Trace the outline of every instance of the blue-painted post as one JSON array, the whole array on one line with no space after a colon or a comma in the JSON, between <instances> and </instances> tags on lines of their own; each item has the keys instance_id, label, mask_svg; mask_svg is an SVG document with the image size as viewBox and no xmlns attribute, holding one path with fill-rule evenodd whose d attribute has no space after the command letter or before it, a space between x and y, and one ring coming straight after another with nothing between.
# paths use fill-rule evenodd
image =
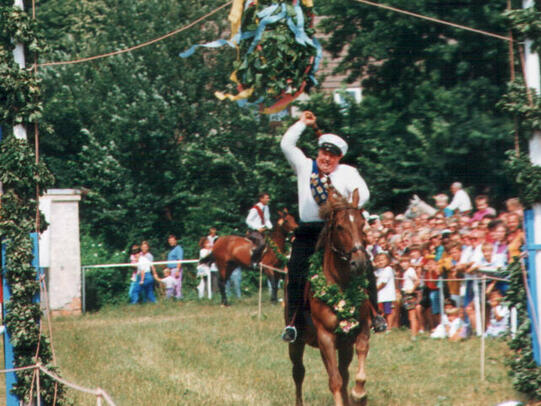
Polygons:
<instances>
[{"instance_id":1,"label":"blue-painted post","mask_svg":"<svg viewBox=\"0 0 541 406\"><path fill-rule=\"evenodd\" d=\"M536 258L537 252L541 251L541 245L535 244L535 235L534 212L533 210L528 210L524 212L524 217L526 240L526 249L528 253L528 287L532 296L533 308L532 307L530 301L528 301L528 312L530 316L531 324L531 335L534 359L537 365L541 365L541 351L535 324L536 320L539 327L539 312L536 308L536 304L539 303L538 298L539 292L537 291L538 281L538 276L536 270Z\"/></svg>"},{"instance_id":2,"label":"blue-painted post","mask_svg":"<svg viewBox=\"0 0 541 406\"><path fill-rule=\"evenodd\" d=\"M6 406L19 406L20 403L18 398L10 392L17 380L15 372L5 373L6 391ZM1 257L3 294L4 303L3 310L3 318L5 319L6 313L6 304L8 303L11 296L10 288L5 278L6 267L5 256L5 245L2 241L2 253ZM14 368L14 356L13 347L10 340L10 335L7 328L4 333L4 365L5 369L10 369ZM39 256L38 233L31 233L31 237L33 245L33 254L32 265L37 270L36 274L39 281L40 274L39 261ZM39 294L34 298L34 302L39 302Z\"/></svg>"}]
</instances>

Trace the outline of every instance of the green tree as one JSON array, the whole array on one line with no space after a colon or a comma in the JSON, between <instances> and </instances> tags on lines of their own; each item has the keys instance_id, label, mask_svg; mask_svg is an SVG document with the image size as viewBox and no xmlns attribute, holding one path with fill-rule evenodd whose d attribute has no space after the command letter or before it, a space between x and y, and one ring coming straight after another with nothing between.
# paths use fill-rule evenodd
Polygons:
<instances>
[{"instance_id":1,"label":"green tree","mask_svg":"<svg viewBox=\"0 0 541 406\"><path fill-rule=\"evenodd\" d=\"M318 5L320 13L329 17L322 22L322 29L329 33L327 48L336 56L343 51L346 55L338 67L338 72L347 72L349 80L362 79L364 101L358 106L353 106L332 123L352 140L352 154L368 179L376 205L397 209L402 207L413 192L428 196L436 192L446 190L452 181L459 180L476 192L487 191L497 199L514 191L503 170L504 152L512 147L511 121L496 110L495 105L504 92L509 70L506 42L359 3L332 0ZM394 0L390 5L426 15L493 32L504 33L507 29L502 13L507 5L503 0L486 3L471 1L458 3Z\"/></svg>"},{"instance_id":2,"label":"green tree","mask_svg":"<svg viewBox=\"0 0 541 406\"><path fill-rule=\"evenodd\" d=\"M46 123L42 140L43 153L56 176L58 187L81 187L86 193L81 206L83 225L112 245L121 248L138 239L145 238L163 242L165 234L172 231L181 235L183 244L193 246L210 225L216 225L221 232L244 232L243 217L260 190L269 190L277 204L290 202L286 184L274 180L283 177L287 165L281 162L277 135L268 126L268 119L229 102L219 102L212 92L225 88L235 55L230 48L200 52L185 60L178 57L179 53L194 44L208 41L226 35L227 21L225 11L213 20L154 45L136 51L89 63L47 68L43 72ZM215 7L215 2L207 1L176 2L172 1L68 1L48 0L40 7L40 20L52 49L46 58L55 60L77 58L135 45L187 24Z\"/></svg>"}]
</instances>

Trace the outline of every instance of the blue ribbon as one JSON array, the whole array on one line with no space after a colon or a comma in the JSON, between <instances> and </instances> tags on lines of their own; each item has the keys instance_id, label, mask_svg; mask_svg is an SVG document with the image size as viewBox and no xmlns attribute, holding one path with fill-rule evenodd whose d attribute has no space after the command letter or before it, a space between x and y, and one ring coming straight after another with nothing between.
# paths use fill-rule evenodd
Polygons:
<instances>
[{"instance_id":1,"label":"blue ribbon","mask_svg":"<svg viewBox=\"0 0 541 406\"><path fill-rule=\"evenodd\" d=\"M246 39L251 38L255 35L255 31L251 31L243 33L237 33L230 41L223 39L213 41L208 43L202 44L197 44L193 46L187 50L179 54L180 57L185 58L192 56L198 48L204 47L205 48L217 48L221 47L225 45L229 45L230 47L235 48L237 44L241 41Z\"/></svg>"},{"instance_id":2,"label":"blue ribbon","mask_svg":"<svg viewBox=\"0 0 541 406\"><path fill-rule=\"evenodd\" d=\"M312 68L308 77L314 84L318 83L314 75L318 70L322 57L322 48L320 43L315 37L311 38L307 35L304 29L304 18L300 4L298 2L294 7L295 11L296 23L291 16L287 14L286 6L283 2L281 5L275 4L267 7L258 13L257 15L261 20L256 30L243 33L239 32L229 41L224 39L214 41L204 44L198 44L194 45L189 49L179 54L180 57L186 58L194 54L197 49L202 47L207 48L218 48L227 45L234 48L242 41L251 38L253 38L247 54L251 54L260 41L267 25L273 24L285 18L289 28L294 35L297 43L303 46L310 46L316 49L316 54ZM253 0L247 0L246 4ZM277 14L274 13L279 10Z\"/></svg>"},{"instance_id":3,"label":"blue ribbon","mask_svg":"<svg viewBox=\"0 0 541 406\"><path fill-rule=\"evenodd\" d=\"M304 17L301 6L297 3L294 7L296 13L296 17L297 23L295 24L293 20L289 15L287 18L287 24L291 31L295 34L295 38L298 43L304 46L309 45L315 48L315 46L311 38L309 38L304 30Z\"/></svg>"},{"instance_id":4,"label":"blue ribbon","mask_svg":"<svg viewBox=\"0 0 541 406\"><path fill-rule=\"evenodd\" d=\"M285 4L283 2L281 5L281 10L278 14L272 15L280 6L276 4L270 6L266 8L256 15L261 18L259 25L256 30L255 36L246 54L251 54L261 39L262 35L265 30L267 25L275 23L286 17L287 13Z\"/></svg>"},{"instance_id":5,"label":"blue ribbon","mask_svg":"<svg viewBox=\"0 0 541 406\"><path fill-rule=\"evenodd\" d=\"M227 45L234 48L235 44L233 42L223 39L219 39L221 40L217 40L204 44L197 44L192 46L192 47L178 55L182 58L186 58L192 56L195 52L197 48L202 48L200 47L209 48L218 48Z\"/></svg>"}]
</instances>

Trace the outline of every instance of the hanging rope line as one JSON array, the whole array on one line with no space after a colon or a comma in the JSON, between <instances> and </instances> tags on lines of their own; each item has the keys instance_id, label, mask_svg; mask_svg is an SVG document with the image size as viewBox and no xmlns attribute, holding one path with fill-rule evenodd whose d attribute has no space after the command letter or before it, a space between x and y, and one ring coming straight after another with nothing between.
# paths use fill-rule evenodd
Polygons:
<instances>
[{"instance_id":1,"label":"hanging rope line","mask_svg":"<svg viewBox=\"0 0 541 406\"><path fill-rule=\"evenodd\" d=\"M64 65L76 64L104 58L129 52L158 42L175 35L194 26L232 4L234 0L231 0L208 13L189 24L166 34L140 44L127 48L103 54L68 61L46 62L36 66L41 67ZM513 42L513 38L474 28L431 17L408 11L383 4L377 3L367 0L352 0L354 1L400 13L433 22L446 25L503 40Z\"/></svg>"},{"instance_id":2,"label":"hanging rope line","mask_svg":"<svg viewBox=\"0 0 541 406\"><path fill-rule=\"evenodd\" d=\"M129 52L158 42L175 35L190 28L191 28L204 20L232 4L232 1L229 1L187 25L156 38L134 46L127 48L103 54L68 61L48 62L40 64L38 65L41 67L63 65L76 64L90 61L104 58Z\"/></svg>"},{"instance_id":3,"label":"hanging rope line","mask_svg":"<svg viewBox=\"0 0 541 406\"><path fill-rule=\"evenodd\" d=\"M465 30L492 37L511 42L514 40L510 37L509 37L478 29L435 18L415 13L383 4L377 3L367 0L352 0L354 1L381 8L400 13L408 15L414 17L441 24L446 25Z\"/></svg>"}]
</instances>

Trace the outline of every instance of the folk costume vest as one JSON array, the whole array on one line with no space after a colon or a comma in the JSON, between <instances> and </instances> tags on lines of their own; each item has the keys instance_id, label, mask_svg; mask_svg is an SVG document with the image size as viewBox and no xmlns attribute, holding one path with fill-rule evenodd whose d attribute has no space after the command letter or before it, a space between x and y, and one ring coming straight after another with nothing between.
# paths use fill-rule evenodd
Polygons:
<instances>
[{"instance_id":1,"label":"folk costume vest","mask_svg":"<svg viewBox=\"0 0 541 406\"><path fill-rule=\"evenodd\" d=\"M320 206L326 202L328 198L328 190L331 183L330 177L328 175L320 174L319 169L315 160L313 160L312 169L312 173L310 179L310 186L313 197L316 203Z\"/></svg>"}]
</instances>

